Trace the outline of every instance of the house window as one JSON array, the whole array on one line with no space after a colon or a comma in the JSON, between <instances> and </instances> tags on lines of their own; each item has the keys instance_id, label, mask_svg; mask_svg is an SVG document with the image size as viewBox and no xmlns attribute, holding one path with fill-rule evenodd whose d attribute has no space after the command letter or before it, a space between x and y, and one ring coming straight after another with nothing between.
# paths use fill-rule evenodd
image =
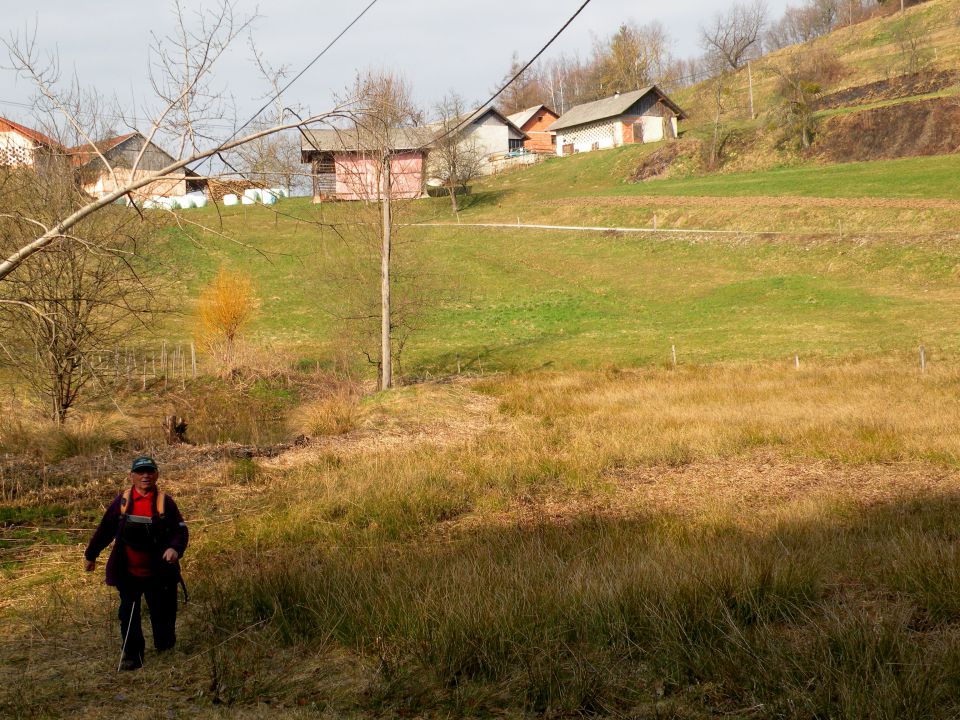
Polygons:
<instances>
[{"instance_id":1,"label":"house window","mask_svg":"<svg viewBox=\"0 0 960 720\"><path fill-rule=\"evenodd\" d=\"M330 154L325 156L321 156L315 163L315 173L318 174L335 173L335 166L333 158Z\"/></svg>"},{"instance_id":2,"label":"house window","mask_svg":"<svg viewBox=\"0 0 960 720\"><path fill-rule=\"evenodd\" d=\"M600 149L600 145L599 141L594 141L591 146L591 150L598 150Z\"/></svg>"},{"instance_id":3,"label":"house window","mask_svg":"<svg viewBox=\"0 0 960 720\"><path fill-rule=\"evenodd\" d=\"M545 116L541 115L537 117L537 122L542 122L544 117Z\"/></svg>"},{"instance_id":4,"label":"house window","mask_svg":"<svg viewBox=\"0 0 960 720\"><path fill-rule=\"evenodd\" d=\"M508 148L510 151L521 150L523 147L523 139L508 139Z\"/></svg>"},{"instance_id":5,"label":"house window","mask_svg":"<svg viewBox=\"0 0 960 720\"><path fill-rule=\"evenodd\" d=\"M555 135L551 135L550 139L551 145L556 145L556 137Z\"/></svg>"}]
</instances>

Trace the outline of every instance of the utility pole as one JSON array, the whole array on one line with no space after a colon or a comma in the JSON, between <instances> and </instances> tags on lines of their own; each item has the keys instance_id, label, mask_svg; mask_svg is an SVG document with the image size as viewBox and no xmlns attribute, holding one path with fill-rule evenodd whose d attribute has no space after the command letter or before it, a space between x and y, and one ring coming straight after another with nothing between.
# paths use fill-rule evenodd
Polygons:
<instances>
[{"instance_id":1,"label":"utility pole","mask_svg":"<svg viewBox=\"0 0 960 720\"><path fill-rule=\"evenodd\" d=\"M747 66L748 72L749 94L750 112L750 116L751 120L755 119L753 90L751 62L748 59Z\"/></svg>"},{"instance_id":2,"label":"utility pole","mask_svg":"<svg viewBox=\"0 0 960 720\"><path fill-rule=\"evenodd\" d=\"M381 260L381 362L380 391L392 388L391 316L390 285L391 229L391 217L390 196L391 192L390 177L390 152L388 148L384 150L381 184L382 200L382 237Z\"/></svg>"}]
</instances>

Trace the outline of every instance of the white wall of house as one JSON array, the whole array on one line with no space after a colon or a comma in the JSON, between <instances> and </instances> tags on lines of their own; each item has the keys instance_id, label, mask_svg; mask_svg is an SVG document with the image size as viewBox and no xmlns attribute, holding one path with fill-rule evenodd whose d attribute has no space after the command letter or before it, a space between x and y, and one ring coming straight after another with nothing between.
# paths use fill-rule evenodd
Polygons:
<instances>
[{"instance_id":1,"label":"white wall of house","mask_svg":"<svg viewBox=\"0 0 960 720\"><path fill-rule=\"evenodd\" d=\"M524 135L508 125L496 115L489 113L481 118L478 122L471 123L461 134L460 142L466 146L474 149L484 160L481 170L483 174L489 174L499 171L496 162L509 152L511 139L521 141Z\"/></svg>"},{"instance_id":2,"label":"white wall of house","mask_svg":"<svg viewBox=\"0 0 960 720\"><path fill-rule=\"evenodd\" d=\"M558 156L564 156L564 146L572 144L574 152L588 152L595 149L618 147L624 144L623 124L620 117L616 117L563 129L556 132L556 152ZM665 136L665 122L670 122L673 130L672 136L677 137L677 117L664 118L659 116L645 115L639 118L643 128L643 143L662 141Z\"/></svg>"},{"instance_id":3,"label":"white wall of house","mask_svg":"<svg viewBox=\"0 0 960 720\"><path fill-rule=\"evenodd\" d=\"M643 133L642 137L644 143L660 141L664 138L664 118L657 116L641 116L641 121L643 129Z\"/></svg>"},{"instance_id":4,"label":"white wall of house","mask_svg":"<svg viewBox=\"0 0 960 720\"><path fill-rule=\"evenodd\" d=\"M471 123L462 134L462 142L467 143L472 143L479 153L486 158L496 155L507 153L509 148L509 128L499 117L489 113L478 122Z\"/></svg>"},{"instance_id":5,"label":"white wall of house","mask_svg":"<svg viewBox=\"0 0 960 720\"><path fill-rule=\"evenodd\" d=\"M14 166L23 165L32 165L34 160L34 149L37 143L15 131L9 131L0 133L0 165Z\"/></svg>"},{"instance_id":6,"label":"white wall of house","mask_svg":"<svg viewBox=\"0 0 960 720\"><path fill-rule=\"evenodd\" d=\"M588 152L594 149L603 149L617 146L623 144L622 127L621 123L612 118L558 130L556 134L556 151L559 156L564 156L564 146L572 144L574 152Z\"/></svg>"}]
</instances>

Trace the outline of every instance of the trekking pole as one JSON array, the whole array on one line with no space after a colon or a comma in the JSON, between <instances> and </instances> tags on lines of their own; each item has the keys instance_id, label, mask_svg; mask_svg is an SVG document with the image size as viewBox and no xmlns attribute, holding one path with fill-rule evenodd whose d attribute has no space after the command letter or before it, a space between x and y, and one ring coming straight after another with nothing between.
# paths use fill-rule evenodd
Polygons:
<instances>
[{"instance_id":1,"label":"trekking pole","mask_svg":"<svg viewBox=\"0 0 960 720\"><path fill-rule=\"evenodd\" d=\"M120 660L118 664L117 672L120 672L125 654L126 647L132 625L132 617L139 601L139 599L132 604L130 615L128 619L128 624L122 646Z\"/></svg>"}]
</instances>

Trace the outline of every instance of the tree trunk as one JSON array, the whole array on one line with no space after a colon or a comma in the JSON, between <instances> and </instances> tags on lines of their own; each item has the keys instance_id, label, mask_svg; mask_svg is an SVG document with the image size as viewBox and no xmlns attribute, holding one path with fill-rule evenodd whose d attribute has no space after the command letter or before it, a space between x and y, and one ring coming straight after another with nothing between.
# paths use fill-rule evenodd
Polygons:
<instances>
[{"instance_id":1,"label":"tree trunk","mask_svg":"<svg viewBox=\"0 0 960 720\"><path fill-rule=\"evenodd\" d=\"M448 188L452 206L452 212L457 213L459 209L458 206L458 202L456 196L456 189L454 185L450 184Z\"/></svg>"},{"instance_id":2,"label":"tree trunk","mask_svg":"<svg viewBox=\"0 0 960 720\"><path fill-rule=\"evenodd\" d=\"M380 389L384 390L392 387L391 313L390 286L391 224L390 192L390 155L387 151L384 155L381 186L382 192L382 238L381 261L381 351L380 374Z\"/></svg>"}]
</instances>

